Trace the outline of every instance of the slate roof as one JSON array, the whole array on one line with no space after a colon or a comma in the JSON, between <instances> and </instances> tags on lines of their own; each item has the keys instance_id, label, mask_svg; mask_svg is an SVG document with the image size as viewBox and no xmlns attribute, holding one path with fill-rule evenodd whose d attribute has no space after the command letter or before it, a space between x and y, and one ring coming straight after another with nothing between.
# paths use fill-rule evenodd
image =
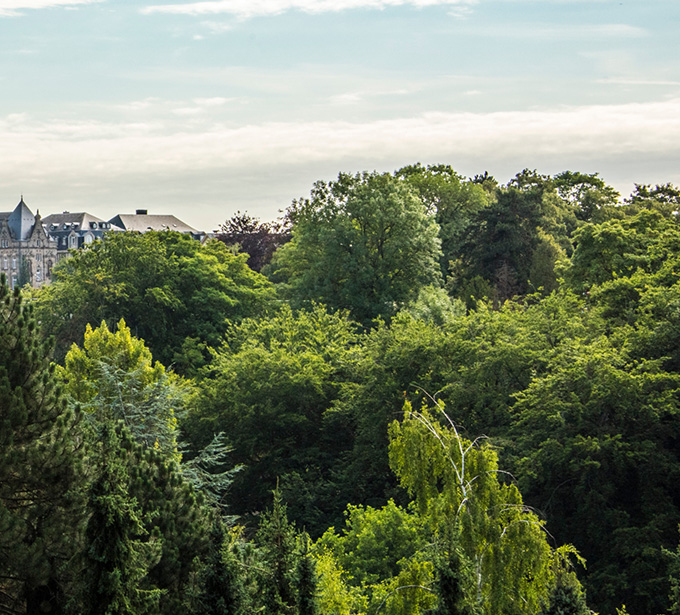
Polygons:
<instances>
[{"instance_id":1,"label":"slate roof","mask_svg":"<svg viewBox=\"0 0 680 615\"><path fill-rule=\"evenodd\" d=\"M116 225L127 231L146 232L150 230L157 231L169 230L194 235L202 235L203 233L186 224L173 215L151 214L119 214L110 220L111 223Z\"/></svg>"},{"instance_id":2,"label":"slate roof","mask_svg":"<svg viewBox=\"0 0 680 615\"><path fill-rule=\"evenodd\" d=\"M110 223L93 215L83 212L72 213L70 212L64 212L60 214L52 214L42 219L42 223L46 228L46 233L51 234L69 232L72 230L85 232L86 231L106 231L113 230L122 231L123 229L112 225L108 227Z\"/></svg>"},{"instance_id":3,"label":"slate roof","mask_svg":"<svg viewBox=\"0 0 680 615\"><path fill-rule=\"evenodd\" d=\"M10 230L11 237L15 240L25 241L30 238L35 222L36 218L27 207L22 198L20 202L12 212L0 212L0 221L6 223Z\"/></svg>"}]
</instances>

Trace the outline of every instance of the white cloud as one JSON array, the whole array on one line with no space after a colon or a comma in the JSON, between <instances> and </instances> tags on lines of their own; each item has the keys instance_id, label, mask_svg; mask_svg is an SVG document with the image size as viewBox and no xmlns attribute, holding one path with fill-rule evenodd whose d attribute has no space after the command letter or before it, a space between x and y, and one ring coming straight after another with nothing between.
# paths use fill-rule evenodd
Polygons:
<instances>
[{"instance_id":1,"label":"white cloud","mask_svg":"<svg viewBox=\"0 0 680 615\"><path fill-rule=\"evenodd\" d=\"M309 13L338 12L353 9L382 9L401 6L412 6L418 8L423 8L433 6L461 6L477 4L478 0L214 0L209 1L154 5L140 9L143 14L160 13L178 14L199 16L223 14L231 15L244 19L260 16L277 15L292 10L297 10Z\"/></svg>"},{"instance_id":2,"label":"white cloud","mask_svg":"<svg viewBox=\"0 0 680 615\"><path fill-rule=\"evenodd\" d=\"M42 9L56 7L72 8L77 5L91 4L99 2L103 0L0 0L0 16L17 16L22 10L29 9Z\"/></svg>"},{"instance_id":3,"label":"white cloud","mask_svg":"<svg viewBox=\"0 0 680 615\"><path fill-rule=\"evenodd\" d=\"M451 163L463 173L518 171L528 166L544 172L557 172L569 168L599 173L618 188L622 179L644 183L670 181L680 183L680 171L674 163L680 157L680 98L661 102L486 113L426 113L400 119L365 122L329 121L303 122L275 122L237 126L206 118L196 125L191 117L165 115L155 121L38 121L25 113L0 118L0 197L22 191L43 195L42 213L71 207L105 216L104 205L118 209L134 195L143 194L148 207L180 214L184 205L190 221L207 228L227 218L224 205L237 199L240 209L270 208L257 214L272 217L324 173L329 179L342 170L382 169L391 170L414 161ZM200 192L201 206L192 206L190 192Z\"/></svg>"}]
</instances>

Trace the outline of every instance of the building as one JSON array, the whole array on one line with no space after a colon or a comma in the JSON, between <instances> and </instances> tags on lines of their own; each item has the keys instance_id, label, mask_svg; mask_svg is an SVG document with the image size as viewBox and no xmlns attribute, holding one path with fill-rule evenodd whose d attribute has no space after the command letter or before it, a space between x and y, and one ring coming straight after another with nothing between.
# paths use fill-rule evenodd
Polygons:
<instances>
[{"instance_id":1,"label":"building","mask_svg":"<svg viewBox=\"0 0 680 615\"><path fill-rule=\"evenodd\" d=\"M119 214L110 220L109 222L123 230L143 233L149 231L174 231L191 235L195 240L204 241L207 233L196 230L172 215L158 214L149 214L147 209L137 209L135 214Z\"/></svg>"},{"instance_id":2,"label":"building","mask_svg":"<svg viewBox=\"0 0 680 615\"><path fill-rule=\"evenodd\" d=\"M60 214L52 214L44 218L42 222L48 235L57 241L57 261L68 255L69 250L76 249L92 244L95 240L103 239L105 233L111 231L122 231L122 229L93 215L84 212L76 213L64 212Z\"/></svg>"},{"instance_id":3,"label":"building","mask_svg":"<svg viewBox=\"0 0 680 615\"><path fill-rule=\"evenodd\" d=\"M36 288L50 281L52 269L57 259L57 242L49 237L44 228L39 212L34 216L22 199L12 212L0 212L0 272L5 274L11 288L28 284L32 287Z\"/></svg>"}]
</instances>

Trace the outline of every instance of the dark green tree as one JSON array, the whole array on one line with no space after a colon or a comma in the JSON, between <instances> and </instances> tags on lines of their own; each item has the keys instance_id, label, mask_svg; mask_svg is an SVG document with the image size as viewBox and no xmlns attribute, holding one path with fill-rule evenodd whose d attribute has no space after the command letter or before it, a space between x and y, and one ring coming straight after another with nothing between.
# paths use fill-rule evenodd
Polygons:
<instances>
[{"instance_id":1,"label":"dark green tree","mask_svg":"<svg viewBox=\"0 0 680 615\"><path fill-rule=\"evenodd\" d=\"M281 497L281 493L278 488L273 491L274 500L271 509L263 514L254 542L261 550L260 563L261 569L259 583L261 597L264 610L268 615L297 614L297 592L295 575L298 559L296 533L294 525L288 521L286 506Z\"/></svg>"},{"instance_id":2,"label":"dark green tree","mask_svg":"<svg viewBox=\"0 0 680 615\"><path fill-rule=\"evenodd\" d=\"M299 556L297 564L295 577L297 593L297 601L298 615L318 615L319 611L317 596L317 583L315 562L311 556L309 545L310 543L308 534L304 531L299 538Z\"/></svg>"},{"instance_id":3,"label":"dark green tree","mask_svg":"<svg viewBox=\"0 0 680 615\"><path fill-rule=\"evenodd\" d=\"M68 410L57 386L53 368L49 363L49 346L41 340L32 308L24 305L18 289L11 294L3 274L0 278L0 429L0 605L9 611L39 613L46 607L56 614L64 608L63 600L68 591L68 563L73 557L78 544L78 532L84 517L79 489L82 481L82 439L79 414Z\"/></svg>"},{"instance_id":4,"label":"dark green tree","mask_svg":"<svg viewBox=\"0 0 680 615\"><path fill-rule=\"evenodd\" d=\"M356 325L341 314L330 314L320 305L311 310L294 313L286 306L269 319L245 321L232 329L229 342L219 350L200 384L201 394L196 410L190 413L184 426L194 448L199 449L209 443L215 433L224 432L233 446L232 463L245 466L235 476L230 493L231 513L241 515L260 512L266 508L279 478L282 492L291 502L289 516L316 537L328 527L330 514L340 518L347 500L339 501L333 475L342 463L342 455L351 447L352 429L345 414L333 412L333 405L349 375L359 337L355 332Z\"/></svg>"},{"instance_id":5,"label":"dark green tree","mask_svg":"<svg viewBox=\"0 0 680 615\"><path fill-rule=\"evenodd\" d=\"M161 547L159 535L149 536L138 501L130 494L129 457L135 446L131 438L120 425L116 427L109 421L99 427L97 433L99 442L98 465L95 478L90 489L89 506L91 514L87 526L86 534L84 571L86 576L83 595L83 612L89 615L140 615L157 612L162 590L144 584L150 568L160 560Z\"/></svg>"},{"instance_id":6,"label":"dark green tree","mask_svg":"<svg viewBox=\"0 0 680 615\"><path fill-rule=\"evenodd\" d=\"M214 519L210 535L210 544L202 575L202 590L199 598L200 612L206 615L247 615L248 600L243 572L235 555L226 543L224 528L222 522L218 517Z\"/></svg>"}]
</instances>

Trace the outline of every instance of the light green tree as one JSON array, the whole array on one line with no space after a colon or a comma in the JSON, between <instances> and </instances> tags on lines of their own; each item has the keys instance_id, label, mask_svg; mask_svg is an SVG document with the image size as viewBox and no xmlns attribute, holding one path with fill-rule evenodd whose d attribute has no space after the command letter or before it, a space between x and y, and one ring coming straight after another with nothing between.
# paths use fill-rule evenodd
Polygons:
<instances>
[{"instance_id":1,"label":"light green tree","mask_svg":"<svg viewBox=\"0 0 680 615\"><path fill-rule=\"evenodd\" d=\"M518 489L511 483L501 482L496 453L491 447L461 438L454 424L449 420L440 404L436 412L445 422L444 426L425 408L414 412L407 401L404 420L391 424L390 461L402 484L415 499L420 511L436 532L442 528L455 527L462 552L472 566L473 589L474 606L489 615L529 615L537 612L546 597L554 578L552 565L553 552L547 541L544 524L523 502Z\"/></svg>"}]
</instances>

